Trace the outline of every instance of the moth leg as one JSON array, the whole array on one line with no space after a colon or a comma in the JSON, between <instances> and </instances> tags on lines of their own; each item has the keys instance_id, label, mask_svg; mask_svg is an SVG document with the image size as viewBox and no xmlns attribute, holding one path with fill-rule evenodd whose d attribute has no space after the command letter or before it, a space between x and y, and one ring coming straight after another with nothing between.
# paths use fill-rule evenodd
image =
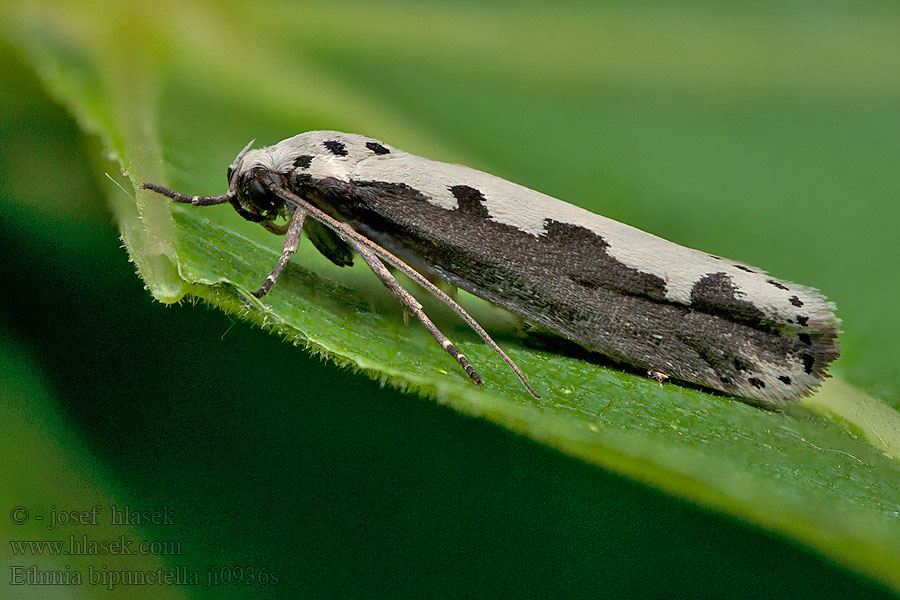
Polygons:
<instances>
[{"instance_id":1,"label":"moth leg","mask_svg":"<svg viewBox=\"0 0 900 600\"><path fill-rule=\"evenodd\" d=\"M457 286L453 285L437 276L429 273L420 272L421 276L434 286L442 290L450 298L455 301L458 295L458 290ZM390 265L389 268L393 268Z\"/></svg>"},{"instance_id":2,"label":"moth leg","mask_svg":"<svg viewBox=\"0 0 900 600\"><path fill-rule=\"evenodd\" d=\"M252 294L257 298L261 298L268 293L279 277L291 255L298 249L303 225L306 215L304 210L297 208L292 215L286 229L286 236L285 241L281 255L277 261L275 266L261 287Z\"/></svg>"},{"instance_id":3,"label":"moth leg","mask_svg":"<svg viewBox=\"0 0 900 600\"><path fill-rule=\"evenodd\" d=\"M176 202L191 204L194 206L206 206L220 204L231 201L232 196L228 194L213 196L192 196L179 193L159 185L147 182L143 182L140 189L148 189L171 199Z\"/></svg>"},{"instance_id":4,"label":"moth leg","mask_svg":"<svg viewBox=\"0 0 900 600\"><path fill-rule=\"evenodd\" d=\"M542 398L531 385L521 370L515 363L496 343L491 337L467 311L441 289L430 282L423 276L400 259L385 249L357 233L348 226L343 226L342 231L348 235L355 235L360 237L360 243L366 244L370 248L384 260L405 274L448 306L468 324L510 367L530 393L536 398Z\"/></svg>"},{"instance_id":5,"label":"moth leg","mask_svg":"<svg viewBox=\"0 0 900 600\"><path fill-rule=\"evenodd\" d=\"M239 215L246 220L253 222L264 222L267 218L258 213L248 210L240 200L231 192L222 195L212 196L191 196L174 191L159 185L147 182L143 182L140 189L148 189L167 197L178 203L183 203L190 204L194 206L206 206L226 203L230 203Z\"/></svg>"},{"instance_id":6,"label":"moth leg","mask_svg":"<svg viewBox=\"0 0 900 600\"><path fill-rule=\"evenodd\" d=\"M482 384L482 378L470 364L465 356L453 344L433 323L422 310L422 305L406 290L400 285L380 259L367 247L346 236L346 240L363 258L369 266L401 303L406 311L415 315L444 350L454 358L476 385Z\"/></svg>"},{"instance_id":7,"label":"moth leg","mask_svg":"<svg viewBox=\"0 0 900 600\"><path fill-rule=\"evenodd\" d=\"M467 311L438 287L430 282L416 270L411 268L399 258L380 246L357 233L346 224L336 222L335 226L341 229L343 233L349 236L358 236L360 244L364 244L384 260L405 274L448 306L458 315L507 363L529 392L536 398L542 398L531 385L521 370ZM329 216L321 212L315 216L324 222Z\"/></svg>"}]
</instances>

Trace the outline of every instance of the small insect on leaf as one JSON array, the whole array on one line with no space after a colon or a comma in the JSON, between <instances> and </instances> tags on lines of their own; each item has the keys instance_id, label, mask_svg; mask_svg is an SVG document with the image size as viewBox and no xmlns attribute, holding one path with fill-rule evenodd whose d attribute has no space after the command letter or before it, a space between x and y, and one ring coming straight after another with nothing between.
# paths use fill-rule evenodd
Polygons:
<instances>
[{"instance_id":1,"label":"small insect on leaf","mask_svg":"<svg viewBox=\"0 0 900 600\"><path fill-rule=\"evenodd\" d=\"M771 408L813 392L827 375L827 367L839 354L834 306L815 289L772 278L760 269L681 246L543 194L471 168L420 158L368 137L332 131L310 131L257 150L247 144L227 170L229 191L217 196L189 196L147 182L141 186L179 202L199 206L229 203L242 217L286 238L280 258L254 295L260 299L274 286L305 231L317 249L338 266L351 265L354 254L359 255L410 314L416 317L477 385L483 380L467 359L424 313L422 306L393 276L387 266L396 268L455 311L512 369L532 395L539 397L520 369L464 309L431 281L440 279L487 300L555 334L645 372L660 383L673 378L734 395Z\"/></svg>"}]
</instances>

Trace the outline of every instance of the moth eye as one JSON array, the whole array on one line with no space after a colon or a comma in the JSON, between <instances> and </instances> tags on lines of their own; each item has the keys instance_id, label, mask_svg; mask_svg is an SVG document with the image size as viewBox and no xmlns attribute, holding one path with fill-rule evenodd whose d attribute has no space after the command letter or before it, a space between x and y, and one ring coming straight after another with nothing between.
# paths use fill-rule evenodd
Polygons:
<instances>
[{"instance_id":1,"label":"moth eye","mask_svg":"<svg viewBox=\"0 0 900 600\"><path fill-rule=\"evenodd\" d=\"M255 204L259 205L266 204L268 194L266 189L262 183L257 179L251 179L247 188L247 195L252 199Z\"/></svg>"},{"instance_id":2,"label":"moth eye","mask_svg":"<svg viewBox=\"0 0 900 600\"><path fill-rule=\"evenodd\" d=\"M234 168L230 165L227 170L227 179L229 183L230 183L234 173Z\"/></svg>"},{"instance_id":3,"label":"moth eye","mask_svg":"<svg viewBox=\"0 0 900 600\"><path fill-rule=\"evenodd\" d=\"M263 211L275 209L283 203L279 198L270 192L262 180L250 174L245 173L241 178L239 183L240 195L257 209Z\"/></svg>"}]
</instances>

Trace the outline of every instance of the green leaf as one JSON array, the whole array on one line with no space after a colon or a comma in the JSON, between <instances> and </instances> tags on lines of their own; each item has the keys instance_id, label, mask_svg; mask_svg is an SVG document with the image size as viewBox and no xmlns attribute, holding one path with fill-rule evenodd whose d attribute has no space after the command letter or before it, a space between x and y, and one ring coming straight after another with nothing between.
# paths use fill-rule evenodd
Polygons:
<instances>
[{"instance_id":1,"label":"green leaf","mask_svg":"<svg viewBox=\"0 0 900 600\"><path fill-rule=\"evenodd\" d=\"M123 166L132 184L154 180L190 194L222 192L225 168L248 139L265 145L303 130L331 128L363 132L419 154L472 164L691 245L765 266L781 275L822 286L845 308L845 378L895 398L900 378L889 341L897 338L897 323L882 323L873 307L888 306L896 291L865 285L885 270L869 266L896 256L896 240L839 209L849 202L822 202L835 197L862 198L892 233L900 219L891 209L900 181L885 156L899 156L893 101L897 94L899 30L880 15L830 15L811 27L802 20L754 13L720 17L649 7L642 17L622 8L587 9L563 5L549 22L537 7L464 8L450 15L438 4L309 6L299 9L273 3L247 14L227 5L144 2L139 9L90 4L71 14L49 2L4 8L5 34L26 55L50 89ZM795 538L900 590L900 421L895 411L842 382L834 382L792 415L762 411L733 400L648 380L567 356L523 348L508 316L469 296L462 299L542 392L542 400L531 399L501 361L435 302L422 298L427 310L481 371L487 383L478 390L418 325L404 326L400 309L364 266L336 269L305 242L273 292L261 303L250 296L274 263L280 241L222 207L195 209L170 206L155 195L114 193L110 200L130 255L155 298L171 303L188 294L240 315L332 359L486 419L593 463ZM864 237L870 245L860 269L835 245ZM853 173L859 166L877 173L880 186ZM873 138L864 145L852 135L861 128ZM861 41L883 51L861 51Z\"/></svg>"},{"instance_id":2,"label":"green leaf","mask_svg":"<svg viewBox=\"0 0 900 600\"><path fill-rule=\"evenodd\" d=\"M0 492L0 503L10 511L4 515L4 551L0 567L8 578L4 583L15 597L30 597L28 590L53 588L44 597L66 597L75 588L86 598L105 598L112 589L118 598L146 598L144 587L122 584L122 572L177 575L177 565L159 557L140 553L141 544L153 543L168 533L162 528L133 526L126 523L112 523L114 506L121 516L126 505L142 511L115 484L115 479L73 435L53 395L42 383L48 378L26 353L0 334L0 380L4 385L3 402L0 406L0 449L6 459L0 463L0 476L4 482ZM187 597L184 589L171 585L156 585L153 597L174 599ZM115 563L107 567L107 552L92 551L92 545L117 543L129 553L113 549ZM32 582L59 581L60 585L44 586Z\"/></svg>"}]
</instances>

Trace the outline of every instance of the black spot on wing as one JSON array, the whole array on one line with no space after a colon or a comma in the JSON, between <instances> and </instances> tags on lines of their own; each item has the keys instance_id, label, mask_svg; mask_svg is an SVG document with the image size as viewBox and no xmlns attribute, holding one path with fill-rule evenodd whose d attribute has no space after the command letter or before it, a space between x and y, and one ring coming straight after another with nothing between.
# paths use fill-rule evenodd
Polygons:
<instances>
[{"instance_id":1,"label":"black spot on wing","mask_svg":"<svg viewBox=\"0 0 900 600\"><path fill-rule=\"evenodd\" d=\"M313 156L309 155L301 155L296 158L293 163L295 168L301 168L305 169L310 167Z\"/></svg>"},{"instance_id":2,"label":"black spot on wing","mask_svg":"<svg viewBox=\"0 0 900 600\"><path fill-rule=\"evenodd\" d=\"M716 255L709 254L708 256L716 260L725 260L721 257Z\"/></svg>"},{"instance_id":3,"label":"black spot on wing","mask_svg":"<svg viewBox=\"0 0 900 600\"><path fill-rule=\"evenodd\" d=\"M812 343L810 335L805 333L801 333L796 337L803 343L807 345L811 345Z\"/></svg>"},{"instance_id":4,"label":"black spot on wing","mask_svg":"<svg viewBox=\"0 0 900 600\"><path fill-rule=\"evenodd\" d=\"M748 378L748 382L754 387L758 389L762 389L766 387L766 386L765 382L760 379L752 377Z\"/></svg>"},{"instance_id":5,"label":"black spot on wing","mask_svg":"<svg viewBox=\"0 0 900 600\"><path fill-rule=\"evenodd\" d=\"M484 203L485 201L484 195L478 190L472 187L465 185L455 185L448 188L458 202L459 206L457 210L480 218L489 218L489 213Z\"/></svg>"},{"instance_id":6,"label":"black spot on wing","mask_svg":"<svg viewBox=\"0 0 900 600\"><path fill-rule=\"evenodd\" d=\"M791 379L789 376L783 375L778 377L778 379L786 385L790 385L791 383Z\"/></svg>"},{"instance_id":7,"label":"black spot on wing","mask_svg":"<svg viewBox=\"0 0 900 600\"><path fill-rule=\"evenodd\" d=\"M767 279L766 282L781 290L787 291L789 288L776 280L772 279Z\"/></svg>"},{"instance_id":8,"label":"black spot on wing","mask_svg":"<svg viewBox=\"0 0 900 600\"><path fill-rule=\"evenodd\" d=\"M376 154L381 155L389 154L390 150L381 144L373 141L368 141L370 142L366 142L365 146Z\"/></svg>"},{"instance_id":9,"label":"black spot on wing","mask_svg":"<svg viewBox=\"0 0 900 600\"><path fill-rule=\"evenodd\" d=\"M337 156L347 156L348 153L344 144L336 140L323 141L323 145L333 154Z\"/></svg>"},{"instance_id":10,"label":"black spot on wing","mask_svg":"<svg viewBox=\"0 0 900 600\"><path fill-rule=\"evenodd\" d=\"M799 298L798 296L794 295L789 298L790 303L796 307L802 307L804 304Z\"/></svg>"},{"instance_id":11,"label":"black spot on wing","mask_svg":"<svg viewBox=\"0 0 900 600\"><path fill-rule=\"evenodd\" d=\"M762 311L750 302L738 298L738 290L733 284L731 277L724 272L720 272L704 276L694 285L691 294L691 307L709 314L720 316L739 323L745 324L764 331L768 331L772 328Z\"/></svg>"},{"instance_id":12,"label":"black spot on wing","mask_svg":"<svg viewBox=\"0 0 900 600\"><path fill-rule=\"evenodd\" d=\"M797 315L796 320L797 318L797 323L801 325L802 326L808 326L809 316Z\"/></svg>"},{"instance_id":13,"label":"black spot on wing","mask_svg":"<svg viewBox=\"0 0 900 600\"><path fill-rule=\"evenodd\" d=\"M743 265L738 264L734 264L733 266L738 269L749 273L756 273L753 270Z\"/></svg>"},{"instance_id":14,"label":"black spot on wing","mask_svg":"<svg viewBox=\"0 0 900 600\"><path fill-rule=\"evenodd\" d=\"M800 357L804 365L804 369L807 374L811 374L815 363L815 358L812 354L804 353Z\"/></svg>"}]
</instances>

